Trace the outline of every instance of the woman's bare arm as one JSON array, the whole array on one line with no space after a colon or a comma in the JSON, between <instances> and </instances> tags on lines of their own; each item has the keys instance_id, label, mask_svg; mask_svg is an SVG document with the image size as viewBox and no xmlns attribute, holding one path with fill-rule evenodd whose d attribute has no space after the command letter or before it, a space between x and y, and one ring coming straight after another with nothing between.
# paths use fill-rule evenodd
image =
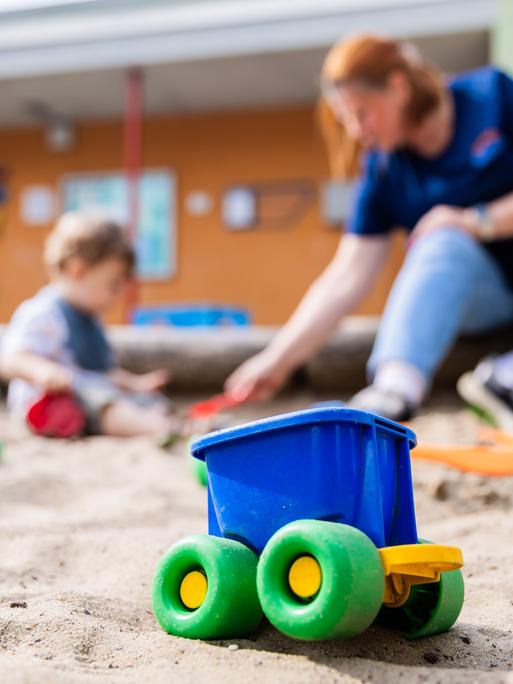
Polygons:
<instances>
[{"instance_id":1,"label":"woman's bare arm","mask_svg":"<svg viewBox=\"0 0 513 684\"><path fill-rule=\"evenodd\" d=\"M7 355L3 354L0 358L0 373L3 378L8 381L16 378L22 379L36 386L46 392L56 392L70 389L72 384L72 374L70 370L64 366L56 362L30 352L18 352Z\"/></svg>"},{"instance_id":2,"label":"woman's bare arm","mask_svg":"<svg viewBox=\"0 0 513 684\"><path fill-rule=\"evenodd\" d=\"M387 256L390 243L389 237L362 237L348 234L342 240L335 256L326 269L312 285L288 322L279 332L271 343L270 350L288 365L295 368L314 354L336 328L342 318L353 310L368 292Z\"/></svg>"},{"instance_id":3,"label":"woman's bare arm","mask_svg":"<svg viewBox=\"0 0 513 684\"><path fill-rule=\"evenodd\" d=\"M278 333L266 349L240 366L227 380L226 389L236 396L251 398L265 398L271 395L286 379L291 372L318 350L343 317L354 309L368 291L386 258L391 241L388 236L365 237L348 235L342 238L338 251L329 265L309 289L291 318Z\"/></svg>"},{"instance_id":4,"label":"woman's bare arm","mask_svg":"<svg viewBox=\"0 0 513 684\"><path fill-rule=\"evenodd\" d=\"M478 240L501 240L513 237L513 193L509 193L486 204L491 224L485 237L482 233L481 216L473 207L464 208L450 205L437 205L424 214L415 227L410 237L410 242L432 232L452 226L459 228Z\"/></svg>"}]
</instances>

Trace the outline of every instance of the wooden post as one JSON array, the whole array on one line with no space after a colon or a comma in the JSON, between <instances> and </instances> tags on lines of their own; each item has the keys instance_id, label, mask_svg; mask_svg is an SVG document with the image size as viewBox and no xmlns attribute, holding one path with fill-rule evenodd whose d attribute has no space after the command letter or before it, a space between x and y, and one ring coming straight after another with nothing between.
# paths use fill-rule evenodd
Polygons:
<instances>
[{"instance_id":1,"label":"wooden post","mask_svg":"<svg viewBox=\"0 0 513 684\"><path fill-rule=\"evenodd\" d=\"M144 75L141 69L133 68L128 71L126 81L124 139L124 162L128 191L128 229L132 245L136 245L139 216L139 191L142 163L142 134L143 112L143 95ZM133 312L138 302L138 281L136 276L128 288L125 306L125 322L131 322Z\"/></svg>"}]
</instances>

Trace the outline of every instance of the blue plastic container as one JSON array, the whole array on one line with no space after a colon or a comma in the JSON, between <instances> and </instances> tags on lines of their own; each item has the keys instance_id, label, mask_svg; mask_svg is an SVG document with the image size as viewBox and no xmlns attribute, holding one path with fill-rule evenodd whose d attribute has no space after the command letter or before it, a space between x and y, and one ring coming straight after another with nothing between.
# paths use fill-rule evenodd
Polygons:
<instances>
[{"instance_id":1,"label":"blue plastic container","mask_svg":"<svg viewBox=\"0 0 513 684\"><path fill-rule=\"evenodd\" d=\"M188 305L141 307L137 308L132 317L132 322L136 325L168 325L180 327L215 327L227 325L232 326L246 326L251 323L248 311L242 309L224 306L213 306L206 304Z\"/></svg>"},{"instance_id":2,"label":"blue plastic container","mask_svg":"<svg viewBox=\"0 0 513 684\"><path fill-rule=\"evenodd\" d=\"M378 547L417 543L409 450L417 444L415 434L403 426L368 413L345 408L330 407L312 409L278 416L209 434L193 443L192 455L206 461L208 476L208 514L210 534L240 541L260 554L269 538L282 526L297 519L313 519L334 521L351 525L366 533Z\"/></svg>"}]
</instances>

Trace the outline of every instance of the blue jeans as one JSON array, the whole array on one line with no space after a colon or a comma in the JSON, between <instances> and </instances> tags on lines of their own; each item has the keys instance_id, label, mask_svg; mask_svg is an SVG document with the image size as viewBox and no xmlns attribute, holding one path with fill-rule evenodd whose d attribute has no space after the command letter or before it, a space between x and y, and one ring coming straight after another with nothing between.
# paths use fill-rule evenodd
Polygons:
<instances>
[{"instance_id":1,"label":"blue jeans","mask_svg":"<svg viewBox=\"0 0 513 684\"><path fill-rule=\"evenodd\" d=\"M390 293L381 321L377 337L368 365L371 378L378 365L386 361L402 361L411 364L421 371L429 382L460 332L473 333L484 332L513 321L513 292L506 282L503 274L489 253L476 241L457 229L447 227L417 240L409 251Z\"/></svg>"}]
</instances>

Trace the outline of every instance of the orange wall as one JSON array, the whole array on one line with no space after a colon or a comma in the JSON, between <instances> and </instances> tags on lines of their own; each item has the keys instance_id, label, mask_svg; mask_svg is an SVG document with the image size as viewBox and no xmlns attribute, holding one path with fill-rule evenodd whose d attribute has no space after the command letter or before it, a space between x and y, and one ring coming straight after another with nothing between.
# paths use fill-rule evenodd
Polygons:
<instances>
[{"instance_id":1,"label":"orange wall","mask_svg":"<svg viewBox=\"0 0 513 684\"><path fill-rule=\"evenodd\" d=\"M237 232L226 230L221 219L221 199L224 188L233 184L285 179L309 178L317 184L329 175L312 108L295 108L284 110L175 117L150 118L144 126L144 165L148 167L168 167L175 172L178 184L178 273L169 280L141 284L140 296L143 303L158 303L206 300L248 307L258 324L279 324L288 317L308 285L327 263L337 247L339 232L323 224L317 199L297 225L285 230L271 229ZM122 122L85 123L79 128L77 144L72 151L59 154L48 152L41 130L19 128L0 131L0 163L9 173L9 201L5 220L0 230L0 320L5 321L19 302L33 293L46 280L41 258L43 242L50 227L30 227L23 224L19 209L20 192L28 185L49 184L57 189L60 176L68 173L118 170L122 165ZM363 313L379 313L401 255L397 246L394 257L371 295L360 309ZM183 199L193 190L206 190L216 201L212 213L202 217L189 216ZM113 317L119 321L121 308Z\"/></svg>"}]
</instances>

